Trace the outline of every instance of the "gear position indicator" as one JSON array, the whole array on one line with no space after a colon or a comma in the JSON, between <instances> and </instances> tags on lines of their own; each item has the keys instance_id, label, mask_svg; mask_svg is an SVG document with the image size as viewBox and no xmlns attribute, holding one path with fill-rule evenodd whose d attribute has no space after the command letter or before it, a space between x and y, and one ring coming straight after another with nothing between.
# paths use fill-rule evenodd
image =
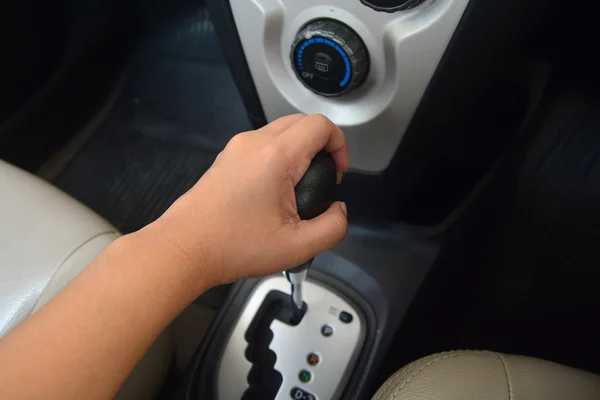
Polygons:
<instances>
[{"instance_id":1,"label":"gear position indicator","mask_svg":"<svg viewBox=\"0 0 600 400\"><path fill-rule=\"evenodd\" d=\"M338 96L347 93L355 88L363 82L367 74L369 66L368 54L365 46L360 37L349 27L340 22L332 20L318 20L308 24L298 33L292 46L291 59L293 67L298 77L306 87L318 94L325 96Z\"/></svg>"},{"instance_id":2,"label":"gear position indicator","mask_svg":"<svg viewBox=\"0 0 600 400\"><path fill-rule=\"evenodd\" d=\"M304 390L297 387L294 387L291 392L291 398L295 400L317 400L316 396Z\"/></svg>"}]
</instances>

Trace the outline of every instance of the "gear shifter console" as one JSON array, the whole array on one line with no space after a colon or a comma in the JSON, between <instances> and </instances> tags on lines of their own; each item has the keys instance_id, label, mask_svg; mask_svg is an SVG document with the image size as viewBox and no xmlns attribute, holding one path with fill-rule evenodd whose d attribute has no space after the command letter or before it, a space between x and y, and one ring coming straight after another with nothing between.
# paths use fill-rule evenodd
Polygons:
<instances>
[{"instance_id":1,"label":"gear shifter console","mask_svg":"<svg viewBox=\"0 0 600 400\"><path fill-rule=\"evenodd\" d=\"M228 400L315 399L334 399L339 396L353 367L365 336L364 319L359 311L335 292L315 282L305 281L311 261L285 272L291 288L283 277L270 277L259 283L250 296L226 344L218 370L218 398ZM295 188L297 210L301 219L312 219L323 213L331 204L336 181L336 166L329 153L322 151L315 156L305 174Z\"/></svg>"},{"instance_id":2,"label":"gear shifter console","mask_svg":"<svg viewBox=\"0 0 600 400\"><path fill-rule=\"evenodd\" d=\"M291 326L298 326L307 309L306 302L298 313L295 305L291 304L289 295L279 291L271 291L264 300L248 329L245 336L248 346L245 353L246 359L253 364L247 379L249 386L242 398L242 400L275 398L283 380L281 374L273 368L276 361L276 355L269 347L273 338L273 333L270 327L273 321L277 320Z\"/></svg>"},{"instance_id":3,"label":"gear shifter console","mask_svg":"<svg viewBox=\"0 0 600 400\"><path fill-rule=\"evenodd\" d=\"M304 302L299 318L295 317L293 307L290 301L290 286L283 276L274 276L261 280L248 299L228 338L217 369L217 398L223 400L315 399L335 399L339 397L346 384L363 344L366 331L365 319L359 309L331 289L309 279L304 284Z\"/></svg>"}]
</instances>

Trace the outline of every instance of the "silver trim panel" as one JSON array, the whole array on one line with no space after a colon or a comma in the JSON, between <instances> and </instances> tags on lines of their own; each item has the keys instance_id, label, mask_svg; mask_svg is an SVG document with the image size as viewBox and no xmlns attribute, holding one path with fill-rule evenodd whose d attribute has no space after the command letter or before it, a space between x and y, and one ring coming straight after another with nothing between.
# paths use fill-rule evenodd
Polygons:
<instances>
[{"instance_id":1,"label":"silver trim panel","mask_svg":"<svg viewBox=\"0 0 600 400\"><path fill-rule=\"evenodd\" d=\"M340 396L354 365L363 343L366 329L363 315L350 304L329 289L308 279L304 284L304 300L308 307L306 314L297 326L290 326L277 320L272 321L271 328L274 336L269 348L275 352L277 358L274 368L282 374L283 382L276 397L277 400L289 399L292 388L299 387L323 400L335 399ZM217 368L217 395L220 400L240 400L248 387L247 378L252 366L245 358L245 352L248 345L245 334L256 313L269 292L276 290L290 294L290 283L280 275L265 279L257 285L234 327ZM338 314L342 311L350 312L354 318L351 323L346 324L338 320ZM307 383L300 382L298 375L303 368L312 373L312 380ZM321 360L315 367L307 364L307 356L311 353L317 353ZM330 325L334 331L328 338L321 334L321 329L325 324Z\"/></svg>"},{"instance_id":2,"label":"silver trim panel","mask_svg":"<svg viewBox=\"0 0 600 400\"><path fill-rule=\"evenodd\" d=\"M372 173L384 171L394 155L467 5L469 0L430 0L415 9L390 14L375 11L356 0L328 0L324 6L322 0L230 0L232 11L252 76L268 121L293 113L322 113L342 127L348 139L352 169ZM370 72L364 83L352 93L338 98L327 98L311 92L296 77L289 59L291 45L298 31L308 22L320 18L330 18L342 21L358 33L368 48L371 61Z\"/></svg>"}]
</instances>

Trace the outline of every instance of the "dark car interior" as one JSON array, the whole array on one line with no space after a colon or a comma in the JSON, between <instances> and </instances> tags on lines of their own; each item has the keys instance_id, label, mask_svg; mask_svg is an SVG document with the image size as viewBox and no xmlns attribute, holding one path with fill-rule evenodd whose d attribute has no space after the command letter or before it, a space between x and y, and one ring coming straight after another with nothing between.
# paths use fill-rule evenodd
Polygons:
<instances>
[{"instance_id":1,"label":"dark car interior","mask_svg":"<svg viewBox=\"0 0 600 400\"><path fill-rule=\"evenodd\" d=\"M151 399L368 399L399 369L422 357L451 350L480 350L533 357L600 375L598 308L600 304L600 74L598 4L590 0L573 3L556 0L79 0L25 0L1 4L0 121L0 160L39 177L93 210L122 234L134 232L157 218L201 177L234 134L262 127L280 116L296 113L323 113L345 131L350 147L351 169L334 195L348 204L350 229L346 240L315 259L308 274L304 297L308 308L300 322L292 317L287 303L289 285L283 276L252 279L212 289L198 298L170 327L172 350Z\"/></svg>"}]
</instances>

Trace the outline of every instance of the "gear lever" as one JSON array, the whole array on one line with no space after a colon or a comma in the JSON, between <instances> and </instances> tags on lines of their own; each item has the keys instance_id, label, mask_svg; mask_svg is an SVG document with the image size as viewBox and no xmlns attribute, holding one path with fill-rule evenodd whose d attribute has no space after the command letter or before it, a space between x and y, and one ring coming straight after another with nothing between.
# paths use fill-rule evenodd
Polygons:
<instances>
[{"instance_id":1,"label":"gear lever","mask_svg":"<svg viewBox=\"0 0 600 400\"><path fill-rule=\"evenodd\" d=\"M302 220L312 219L320 215L328 209L332 202L337 176L335 164L331 156L328 152L320 151L313 159L308 169L295 188L296 205L299 216ZM291 292L292 302L297 312L301 311L303 306L302 283L306 279L308 268L312 265L313 258L303 264L289 270L285 271L285 276L291 284Z\"/></svg>"}]
</instances>

